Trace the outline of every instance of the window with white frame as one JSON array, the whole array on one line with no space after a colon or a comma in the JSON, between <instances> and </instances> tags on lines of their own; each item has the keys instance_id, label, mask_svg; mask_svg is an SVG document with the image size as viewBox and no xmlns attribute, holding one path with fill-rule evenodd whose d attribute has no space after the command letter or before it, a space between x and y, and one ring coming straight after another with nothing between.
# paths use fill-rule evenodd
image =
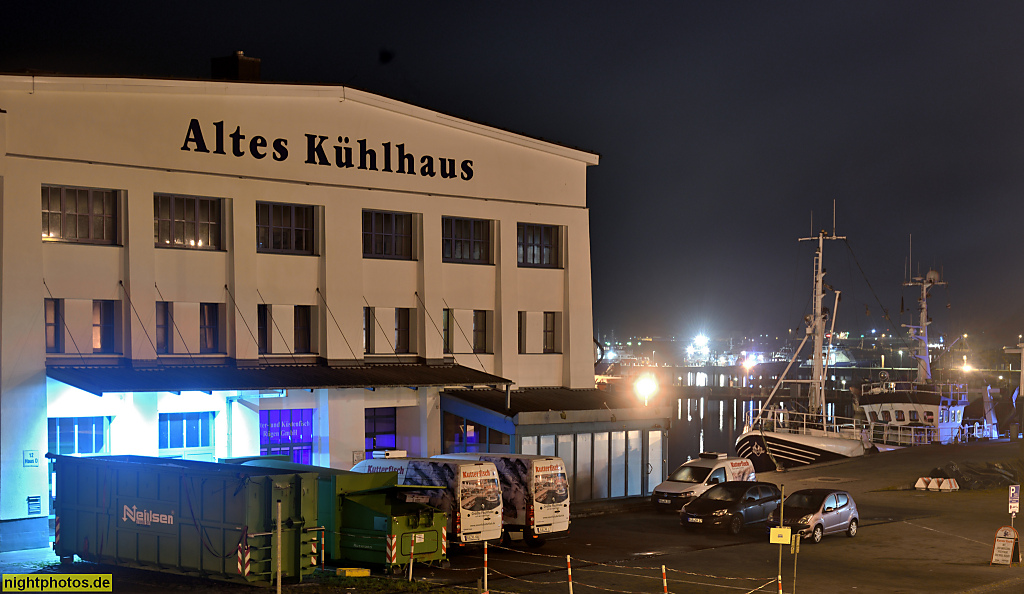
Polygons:
<instances>
[{"instance_id":1,"label":"window with white frame","mask_svg":"<svg viewBox=\"0 0 1024 594\"><path fill-rule=\"evenodd\" d=\"M61 417L48 419L48 442L49 452L63 455L85 455L104 454L109 452L109 445L107 437L109 432L109 417L102 416L92 417Z\"/></svg>"},{"instance_id":2,"label":"window with white frame","mask_svg":"<svg viewBox=\"0 0 1024 594\"><path fill-rule=\"evenodd\" d=\"M81 243L112 244L117 243L117 228L118 222L117 193L113 190L42 185L42 238L47 241L60 241Z\"/></svg>"},{"instance_id":3,"label":"window with white frame","mask_svg":"<svg viewBox=\"0 0 1024 594\"><path fill-rule=\"evenodd\" d=\"M170 413L160 413L158 423L158 437L159 457L165 457L205 460L212 461L214 450L214 422L216 413L212 411L202 412Z\"/></svg>"}]
</instances>

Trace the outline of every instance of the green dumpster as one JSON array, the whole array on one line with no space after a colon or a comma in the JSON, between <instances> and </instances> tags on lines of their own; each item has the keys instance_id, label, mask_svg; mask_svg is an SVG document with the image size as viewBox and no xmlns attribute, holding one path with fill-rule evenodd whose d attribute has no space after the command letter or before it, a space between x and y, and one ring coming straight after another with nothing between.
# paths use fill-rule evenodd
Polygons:
<instances>
[{"instance_id":1,"label":"green dumpster","mask_svg":"<svg viewBox=\"0 0 1024 594\"><path fill-rule=\"evenodd\" d=\"M349 561L383 566L386 571L394 571L411 560L447 566L447 516L439 510L424 503L408 500L427 487L399 486L397 473L357 473L335 469L303 465L263 458L253 458L244 462L245 466L258 466L318 473L319 493L318 519L327 528L325 551L328 558L334 561Z\"/></svg>"},{"instance_id":2,"label":"green dumpster","mask_svg":"<svg viewBox=\"0 0 1024 594\"><path fill-rule=\"evenodd\" d=\"M268 586L276 582L279 570L282 579L296 582L313 572L317 564L317 475L254 467L138 456L75 457L47 454L54 462L56 496L55 503L56 522L54 551L63 561L78 555L82 560ZM282 527L277 531L278 508Z\"/></svg>"}]
</instances>

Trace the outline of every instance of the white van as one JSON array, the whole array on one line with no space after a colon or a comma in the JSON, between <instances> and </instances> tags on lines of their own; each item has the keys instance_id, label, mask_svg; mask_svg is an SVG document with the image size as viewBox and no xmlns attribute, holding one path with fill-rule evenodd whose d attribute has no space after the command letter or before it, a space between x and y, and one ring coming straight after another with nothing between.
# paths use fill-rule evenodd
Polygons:
<instances>
[{"instance_id":1,"label":"white van","mask_svg":"<svg viewBox=\"0 0 1024 594\"><path fill-rule=\"evenodd\" d=\"M698 458L688 461L677 468L668 476L667 480L656 487L652 495L652 502L660 510L677 512L688 502L716 484L728 481L752 481L756 480L753 464L749 459L740 457L730 457L724 453L711 452L699 454Z\"/></svg>"},{"instance_id":2,"label":"white van","mask_svg":"<svg viewBox=\"0 0 1024 594\"><path fill-rule=\"evenodd\" d=\"M503 501L503 526L506 537L513 540L522 539L530 546L541 546L545 538L565 536L569 532L570 498L564 463L561 458L552 456L485 453L458 453L440 455L433 458L477 460L493 463L499 472Z\"/></svg>"},{"instance_id":3,"label":"white van","mask_svg":"<svg viewBox=\"0 0 1024 594\"><path fill-rule=\"evenodd\" d=\"M446 488L424 490L408 495L407 500L430 504L448 514L448 540L458 544L476 543L500 539L502 534L502 502L497 470L494 464L487 462L463 460L445 460L426 458L388 458L362 460L353 467L351 471L366 473L397 472L400 485L442 486Z\"/></svg>"}]
</instances>

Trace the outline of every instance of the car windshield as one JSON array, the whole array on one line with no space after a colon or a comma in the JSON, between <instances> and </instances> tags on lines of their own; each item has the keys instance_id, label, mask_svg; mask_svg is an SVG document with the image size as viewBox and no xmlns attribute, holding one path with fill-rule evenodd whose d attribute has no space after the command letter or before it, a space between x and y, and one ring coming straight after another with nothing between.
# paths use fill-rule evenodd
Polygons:
<instances>
[{"instance_id":1,"label":"car windshield","mask_svg":"<svg viewBox=\"0 0 1024 594\"><path fill-rule=\"evenodd\" d=\"M727 502L734 502L739 500L746 492L749 487L749 484L731 485L723 485L714 486L704 493L701 498L708 500Z\"/></svg>"},{"instance_id":2,"label":"car windshield","mask_svg":"<svg viewBox=\"0 0 1024 594\"><path fill-rule=\"evenodd\" d=\"M683 465L676 469L668 478L669 481L692 483L702 483L711 472L711 468L695 466L687 466Z\"/></svg>"},{"instance_id":3,"label":"car windshield","mask_svg":"<svg viewBox=\"0 0 1024 594\"><path fill-rule=\"evenodd\" d=\"M826 494L821 493L805 492L796 492L786 498L784 507L788 508L811 509L819 508Z\"/></svg>"}]
</instances>

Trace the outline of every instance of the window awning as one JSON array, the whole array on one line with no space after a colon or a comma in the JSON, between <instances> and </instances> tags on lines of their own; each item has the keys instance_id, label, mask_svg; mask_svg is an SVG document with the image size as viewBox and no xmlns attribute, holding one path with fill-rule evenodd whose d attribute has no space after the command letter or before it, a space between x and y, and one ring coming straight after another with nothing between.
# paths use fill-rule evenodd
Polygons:
<instances>
[{"instance_id":1,"label":"window awning","mask_svg":"<svg viewBox=\"0 0 1024 594\"><path fill-rule=\"evenodd\" d=\"M385 364L339 367L320 365L277 365L242 367L227 365L194 365L143 367L119 366L49 366L46 372L48 377L94 394L134 392L160 392L299 389L475 386L488 386L494 388L511 384L510 380L459 365Z\"/></svg>"}]
</instances>

